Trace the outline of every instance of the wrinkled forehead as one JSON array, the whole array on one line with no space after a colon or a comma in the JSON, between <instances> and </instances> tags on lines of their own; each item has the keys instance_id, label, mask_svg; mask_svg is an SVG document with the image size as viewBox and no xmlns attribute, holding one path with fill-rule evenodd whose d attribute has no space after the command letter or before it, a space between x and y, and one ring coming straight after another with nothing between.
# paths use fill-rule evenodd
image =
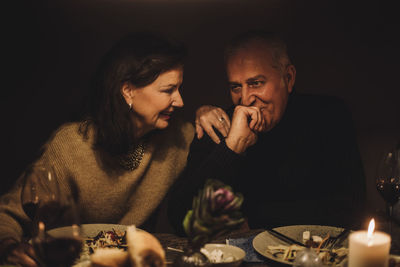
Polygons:
<instances>
[{"instance_id":1,"label":"wrinkled forehead","mask_svg":"<svg viewBox=\"0 0 400 267\"><path fill-rule=\"evenodd\" d=\"M273 60L271 54L267 49L259 47L248 47L244 48L238 49L230 55L226 62L227 73L229 80L240 80L259 75L265 75L271 72L278 71L279 67L273 64Z\"/></svg>"},{"instance_id":2,"label":"wrinkled forehead","mask_svg":"<svg viewBox=\"0 0 400 267\"><path fill-rule=\"evenodd\" d=\"M226 64L227 70L233 67L253 65L268 67L279 68L278 64L274 62L271 49L268 45L262 42L258 41L252 42L237 48L227 57Z\"/></svg>"}]
</instances>

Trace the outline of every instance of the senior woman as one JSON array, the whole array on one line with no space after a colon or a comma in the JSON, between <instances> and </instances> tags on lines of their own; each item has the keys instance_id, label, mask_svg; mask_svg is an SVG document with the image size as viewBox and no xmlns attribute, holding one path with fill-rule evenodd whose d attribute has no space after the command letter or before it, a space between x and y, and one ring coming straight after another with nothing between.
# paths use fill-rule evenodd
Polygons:
<instances>
[{"instance_id":1,"label":"senior woman","mask_svg":"<svg viewBox=\"0 0 400 267\"><path fill-rule=\"evenodd\" d=\"M182 83L185 50L182 46L157 35L142 33L135 33L121 40L105 55L95 76L90 95L91 104L86 117L82 121L63 124L43 147L43 153L33 164L33 174L37 165L51 163L62 186L62 194L74 193L80 212L80 223L110 223L142 225L158 207L170 187L184 168L190 144L194 135L194 130L191 124L174 117L174 110L183 107L183 101L179 91ZM0 251L5 261L24 266L36 266L32 247L20 241L28 234L26 230L32 221L23 211L20 198L22 179L22 175L12 190L2 197L0 203Z\"/></svg>"}]
</instances>

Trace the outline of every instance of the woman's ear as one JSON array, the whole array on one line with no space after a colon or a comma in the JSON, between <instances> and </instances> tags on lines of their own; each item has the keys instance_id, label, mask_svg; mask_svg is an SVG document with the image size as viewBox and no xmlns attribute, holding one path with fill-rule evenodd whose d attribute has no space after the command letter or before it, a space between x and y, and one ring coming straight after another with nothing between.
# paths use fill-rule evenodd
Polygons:
<instances>
[{"instance_id":1,"label":"woman's ear","mask_svg":"<svg viewBox=\"0 0 400 267\"><path fill-rule=\"evenodd\" d=\"M128 105L130 105L132 104L133 90L133 86L129 82L125 82L122 86L121 89L121 93L125 100Z\"/></svg>"}]
</instances>

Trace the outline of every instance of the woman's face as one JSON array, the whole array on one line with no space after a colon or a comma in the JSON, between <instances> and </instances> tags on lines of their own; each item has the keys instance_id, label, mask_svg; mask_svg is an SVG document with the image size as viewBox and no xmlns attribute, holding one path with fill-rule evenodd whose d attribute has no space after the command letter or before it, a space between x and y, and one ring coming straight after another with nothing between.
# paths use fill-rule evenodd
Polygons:
<instances>
[{"instance_id":1,"label":"woman's face","mask_svg":"<svg viewBox=\"0 0 400 267\"><path fill-rule=\"evenodd\" d=\"M136 131L140 137L152 130L157 129L164 129L169 125L169 121L175 109L183 107L183 101L179 91L183 77L183 68L179 66L179 68L167 71L159 75L159 77L152 83L146 86L138 88L131 85L129 86L128 98L125 89L123 89L123 94L128 104L132 103L132 118Z\"/></svg>"}]
</instances>

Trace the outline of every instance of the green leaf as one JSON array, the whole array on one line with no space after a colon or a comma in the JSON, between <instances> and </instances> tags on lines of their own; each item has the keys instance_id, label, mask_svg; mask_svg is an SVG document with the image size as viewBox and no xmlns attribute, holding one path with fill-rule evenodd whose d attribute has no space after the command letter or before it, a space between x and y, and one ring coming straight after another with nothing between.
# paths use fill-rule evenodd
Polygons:
<instances>
[{"instance_id":1,"label":"green leaf","mask_svg":"<svg viewBox=\"0 0 400 267\"><path fill-rule=\"evenodd\" d=\"M193 212L192 210L189 210L186 215L183 221L183 226L184 230L187 235L187 236L191 236L191 224Z\"/></svg>"}]
</instances>

